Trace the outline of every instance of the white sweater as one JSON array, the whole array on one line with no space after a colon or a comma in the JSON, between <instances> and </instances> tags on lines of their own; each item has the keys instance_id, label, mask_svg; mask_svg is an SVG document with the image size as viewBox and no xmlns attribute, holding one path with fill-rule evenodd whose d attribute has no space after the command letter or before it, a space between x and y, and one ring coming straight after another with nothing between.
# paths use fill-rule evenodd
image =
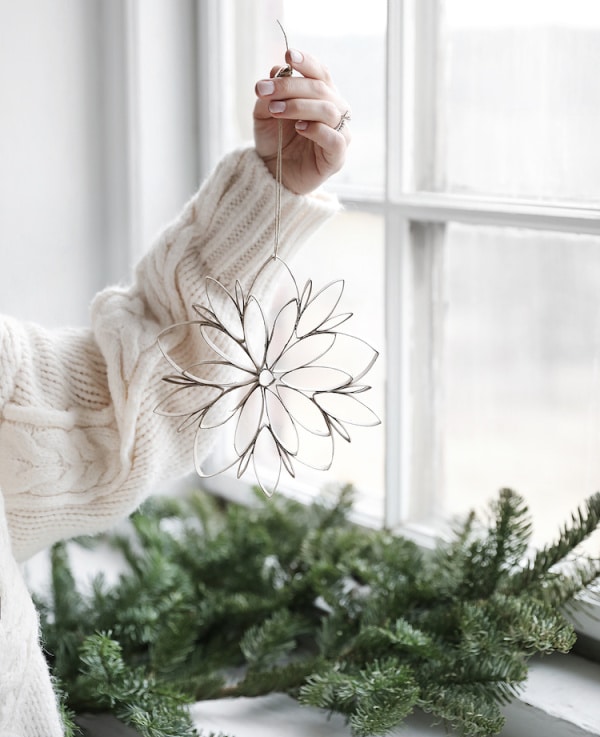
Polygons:
<instances>
[{"instance_id":1,"label":"white sweater","mask_svg":"<svg viewBox=\"0 0 600 737\"><path fill-rule=\"evenodd\" d=\"M253 148L229 154L140 263L132 287L106 289L93 300L90 330L49 331L0 316L0 736L5 737L52 737L63 735L51 683L39 643L37 615L17 564L59 539L102 531L134 510L157 481L189 473L193 466L193 433L176 433L177 423L152 411L169 389L160 379L168 368L155 342L158 332L171 324L190 319L192 302L203 301L204 277L211 276L232 287L236 278L245 284L267 258L273 246L275 182ZM325 195L298 196L282 191L281 255L287 256L338 207Z\"/></svg>"}]
</instances>

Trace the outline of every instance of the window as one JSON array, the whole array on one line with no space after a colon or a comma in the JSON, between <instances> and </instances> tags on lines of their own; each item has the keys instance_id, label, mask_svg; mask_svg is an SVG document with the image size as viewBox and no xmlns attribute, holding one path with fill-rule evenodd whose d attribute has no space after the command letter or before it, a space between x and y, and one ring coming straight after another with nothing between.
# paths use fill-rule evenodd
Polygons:
<instances>
[{"instance_id":1,"label":"window","mask_svg":"<svg viewBox=\"0 0 600 737\"><path fill-rule=\"evenodd\" d=\"M535 519L535 542L547 541L576 505L600 487L600 300L598 286L600 274L600 161L594 133L600 126L600 92L593 72L600 60L600 12L594 0L575 0L570 3L529 0L481 5L475 0L333 1L296 3L288 0L252 6L232 0L220 7L232 33L224 62L233 82L227 104L226 144L251 138L247 112L254 102L248 90L282 54L282 40L274 18L282 19L292 46L309 49L326 61L352 106L354 139L347 168L331 182L346 206L344 214L319 234L296 264L300 272L313 263L310 253L326 254L332 277L347 277L346 297L355 313L354 331L385 349L372 379L385 423L378 437L372 428L356 434L347 456L338 448L331 479L352 480L360 491L363 511L389 525L431 530L436 523L474 507L480 508L505 485L525 495ZM319 488L326 480L321 473L304 481ZM385 323L386 339L377 331Z\"/></svg>"}]
</instances>

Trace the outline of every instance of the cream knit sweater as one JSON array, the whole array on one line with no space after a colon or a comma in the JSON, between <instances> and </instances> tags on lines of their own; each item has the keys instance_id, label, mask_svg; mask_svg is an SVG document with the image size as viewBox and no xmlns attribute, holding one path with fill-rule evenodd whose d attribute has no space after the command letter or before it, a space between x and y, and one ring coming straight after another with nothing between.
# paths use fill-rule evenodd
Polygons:
<instances>
[{"instance_id":1,"label":"cream knit sweater","mask_svg":"<svg viewBox=\"0 0 600 737\"><path fill-rule=\"evenodd\" d=\"M253 149L245 149L228 155L140 263L132 287L103 290L92 303L91 329L52 332L0 316L0 737L56 737L63 734L51 684L39 642L36 613L17 564L61 538L104 530L131 512L158 481L191 472L193 434L177 434L174 422L152 411L168 389L160 379L168 368L155 342L158 332L171 324L189 319L191 303L202 299L205 275L232 286L237 277L245 284L267 258L273 245L275 182ZM337 208L335 202L325 195L297 196L284 190L282 195L281 252L286 256Z\"/></svg>"}]
</instances>

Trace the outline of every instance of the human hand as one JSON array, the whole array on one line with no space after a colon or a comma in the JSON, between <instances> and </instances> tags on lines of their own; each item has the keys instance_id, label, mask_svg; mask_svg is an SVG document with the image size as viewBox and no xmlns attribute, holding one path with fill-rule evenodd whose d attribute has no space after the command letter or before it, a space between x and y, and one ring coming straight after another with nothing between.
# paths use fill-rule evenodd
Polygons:
<instances>
[{"instance_id":1,"label":"human hand","mask_svg":"<svg viewBox=\"0 0 600 737\"><path fill-rule=\"evenodd\" d=\"M278 120L283 122L282 173L282 184L297 194L305 194L315 189L343 166L351 135L346 122L349 118L349 106L336 89L327 69L314 57L289 49L286 54L286 62L303 76L276 76L279 67L272 68L270 79L257 82L255 90L258 98L254 110L254 134L257 153L262 157L271 173L275 176L278 144Z\"/></svg>"}]
</instances>

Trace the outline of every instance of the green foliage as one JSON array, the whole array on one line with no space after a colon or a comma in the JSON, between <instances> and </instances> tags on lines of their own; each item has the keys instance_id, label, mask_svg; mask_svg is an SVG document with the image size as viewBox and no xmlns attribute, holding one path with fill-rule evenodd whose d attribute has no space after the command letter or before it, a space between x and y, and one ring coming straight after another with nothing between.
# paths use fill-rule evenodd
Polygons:
<instances>
[{"instance_id":1,"label":"green foliage","mask_svg":"<svg viewBox=\"0 0 600 737\"><path fill-rule=\"evenodd\" d=\"M52 597L38 603L52 672L62 685L65 711L110 712L146 737L195 735L186 706L193 700L229 696L255 696L275 691L286 692L301 702L343 714L357 737L386 734L419 708L466 737L494 735L502 728L501 705L516 694L526 678L528 660L535 653L568 652L576 637L563 613L577 595L600 578L600 562L571 553L600 523L600 494L590 498L553 543L528 558L532 524L521 496L504 489L491 507L487 525L471 514L450 540L428 554L408 540L385 531L367 531L348 522L352 491L345 487L335 503L307 506L279 497L252 508L227 505L200 493L185 501L155 500L133 516L127 532L84 542L88 546L108 544L120 551L127 566L119 581L110 588L100 576L85 595L78 591L68 564L77 544L55 546L52 555Z\"/></svg>"}]
</instances>

